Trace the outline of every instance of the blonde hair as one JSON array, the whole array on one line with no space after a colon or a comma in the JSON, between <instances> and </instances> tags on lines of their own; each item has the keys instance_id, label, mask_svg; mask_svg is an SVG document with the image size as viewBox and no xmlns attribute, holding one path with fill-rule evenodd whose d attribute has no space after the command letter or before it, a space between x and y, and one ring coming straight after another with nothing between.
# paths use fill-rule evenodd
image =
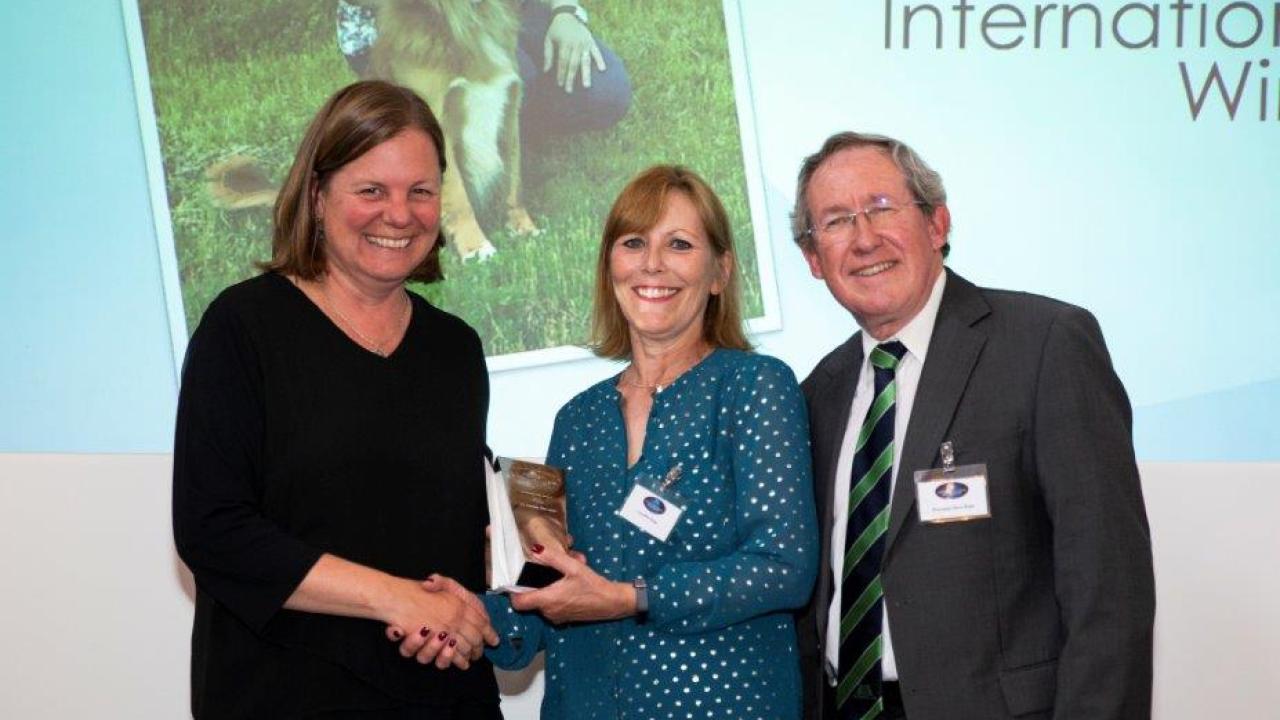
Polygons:
<instances>
[{"instance_id":1,"label":"blonde hair","mask_svg":"<svg viewBox=\"0 0 1280 720\"><path fill-rule=\"evenodd\" d=\"M610 256L614 243L623 236L646 232L654 227L661 217L671 192L681 193L692 202L718 261L725 256L736 257L730 224L721 201L705 181L690 169L674 165L657 165L642 172L627 184L616 199L605 222L598 257L593 308L591 349L599 356L614 359L629 359L632 353L629 326L614 293L610 269ZM709 298L703 319L703 338L711 347L750 350L751 346L744 331L741 315L741 292L737 272L730 270L720 293Z\"/></svg>"}]
</instances>

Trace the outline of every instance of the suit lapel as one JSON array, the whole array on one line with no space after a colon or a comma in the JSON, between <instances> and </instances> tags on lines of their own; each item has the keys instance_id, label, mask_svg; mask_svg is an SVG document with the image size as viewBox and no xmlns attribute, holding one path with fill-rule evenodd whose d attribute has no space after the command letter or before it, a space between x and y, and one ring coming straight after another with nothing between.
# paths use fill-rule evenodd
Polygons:
<instances>
[{"instance_id":1,"label":"suit lapel","mask_svg":"<svg viewBox=\"0 0 1280 720\"><path fill-rule=\"evenodd\" d=\"M820 643L825 637L827 622L827 608L833 593L833 581L830 562L833 518L832 511L839 458L863 356L862 349L862 334L858 331L838 350L839 358L831 366L820 389L820 398L814 407L821 415L815 419L814 426L820 428L821 435L815 438L815 482L819 484L816 495L821 541L820 569L816 596L822 600L816 612Z\"/></svg>"},{"instance_id":2,"label":"suit lapel","mask_svg":"<svg viewBox=\"0 0 1280 720\"><path fill-rule=\"evenodd\" d=\"M986 339L985 334L973 328L973 324L990 312L978 289L948 269L949 274L917 390L901 454L886 539L885 554L887 558L896 537L912 512L915 502L914 471L932 466Z\"/></svg>"},{"instance_id":3,"label":"suit lapel","mask_svg":"<svg viewBox=\"0 0 1280 720\"><path fill-rule=\"evenodd\" d=\"M832 504L839 458L849 418L849 413L857 383L859 371L863 358L861 332L857 332L846 345L846 355L834 370L826 389L828 398L825 402L824 442L822 480L824 484L825 507L828 512L827 523L831 522L829 511Z\"/></svg>"}]
</instances>

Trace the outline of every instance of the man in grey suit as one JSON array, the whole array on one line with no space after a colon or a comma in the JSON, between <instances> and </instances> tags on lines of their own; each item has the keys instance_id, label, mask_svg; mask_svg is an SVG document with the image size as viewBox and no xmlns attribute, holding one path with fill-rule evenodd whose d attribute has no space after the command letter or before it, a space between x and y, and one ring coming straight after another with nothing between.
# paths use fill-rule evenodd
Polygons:
<instances>
[{"instance_id":1,"label":"man in grey suit","mask_svg":"<svg viewBox=\"0 0 1280 720\"><path fill-rule=\"evenodd\" d=\"M978 288L944 266L951 220L941 178L906 145L882 136L841 132L805 161L799 175L793 230L812 272L862 328L823 359L803 383L809 406L824 572L798 622L808 717L826 719L907 717L913 720L998 720L1002 718L1133 719L1150 717L1154 586L1148 525L1132 446L1130 404L1112 366L1097 321L1084 309L1036 295Z\"/></svg>"}]
</instances>

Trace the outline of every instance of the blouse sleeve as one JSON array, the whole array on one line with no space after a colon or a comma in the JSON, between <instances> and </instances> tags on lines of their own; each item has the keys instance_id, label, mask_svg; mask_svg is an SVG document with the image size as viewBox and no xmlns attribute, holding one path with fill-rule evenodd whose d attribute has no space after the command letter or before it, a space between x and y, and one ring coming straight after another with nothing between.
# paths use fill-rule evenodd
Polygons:
<instances>
[{"instance_id":1,"label":"blouse sleeve","mask_svg":"<svg viewBox=\"0 0 1280 720\"><path fill-rule=\"evenodd\" d=\"M513 610L508 595L488 594L482 597L492 625L499 636L499 643L496 647L486 648L485 655L497 667L507 670L516 670L526 667L545 646L546 622L536 613L523 613Z\"/></svg>"},{"instance_id":2,"label":"blouse sleeve","mask_svg":"<svg viewBox=\"0 0 1280 720\"><path fill-rule=\"evenodd\" d=\"M650 589L649 621L668 632L693 633L719 629L765 613L802 606L810 594L817 570L818 540L813 495L807 414L800 390L792 371L779 360L757 356L761 361L744 369L731 396L731 410L721 421L728 430L731 466L736 493L736 550L715 560L676 563L665 566L648 582Z\"/></svg>"},{"instance_id":3,"label":"blouse sleeve","mask_svg":"<svg viewBox=\"0 0 1280 720\"><path fill-rule=\"evenodd\" d=\"M173 480L173 525L177 552L192 571L198 587L255 630L261 631L300 583L322 553L281 530L261 513L264 413L261 372L252 336L241 320L222 303L213 302L191 340L184 365L176 423Z\"/></svg>"}]
</instances>

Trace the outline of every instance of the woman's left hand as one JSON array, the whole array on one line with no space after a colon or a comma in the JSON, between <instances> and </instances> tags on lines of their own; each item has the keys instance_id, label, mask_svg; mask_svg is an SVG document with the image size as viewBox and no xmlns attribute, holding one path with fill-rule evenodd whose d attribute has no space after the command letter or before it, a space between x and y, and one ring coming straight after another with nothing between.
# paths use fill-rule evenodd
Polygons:
<instances>
[{"instance_id":1,"label":"woman's left hand","mask_svg":"<svg viewBox=\"0 0 1280 720\"><path fill-rule=\"evenodd\" d=\"M536 545L547 548L553 548L565 551L572 547L573 540L561 522L554 518L542 513L529 511L517 508L514 513L519 531L520 539L526 553L527 558L532 552L532 548Z\"/></svg>"},{"instance_id":2,"label":"woman's left hand","mask_svg":"<svg viewBox=\"0 0 1280 720\"><path fill-rule=\"evenodd\" d=\"M629 583L610 581L592 570L578 554L567 553L558 548L534 546L533 550L538 562L560 571L565 577L542 589L511 595L511 606L518 611L537 611L554 624L581 621L595 621L615 619L634 615L636 611L635 588Z\"/></svg>"}]
</instances>

